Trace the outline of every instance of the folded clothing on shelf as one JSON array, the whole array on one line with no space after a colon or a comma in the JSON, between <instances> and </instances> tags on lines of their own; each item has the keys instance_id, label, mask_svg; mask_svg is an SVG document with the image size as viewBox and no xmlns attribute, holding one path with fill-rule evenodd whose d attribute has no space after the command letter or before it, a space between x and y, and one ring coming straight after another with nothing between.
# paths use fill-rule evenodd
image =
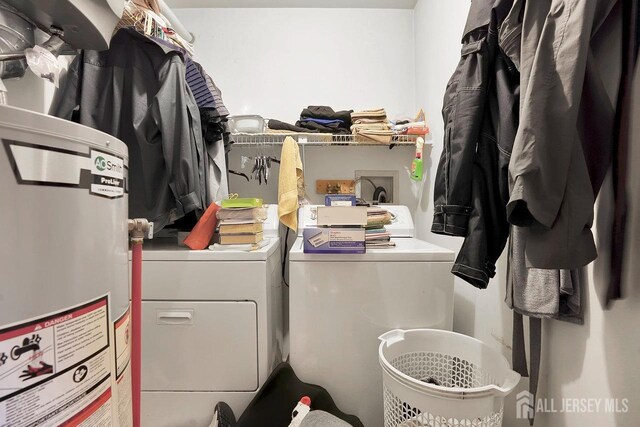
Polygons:
<instances>
[{"instance_id":1,"label":"folded clothing on shelf","mask_svg":"<svg viewBox=\"0 0 640 427\"><path fill-rule=\"evenodd\" d=\"M363 131L369 131L373 130L378 131L389 131L391 127L387 124L382 122L368 123L360 123L358 120L358 123L352 125L351 128L352 132Z\"/></svg>"},{"instance_id":2,"label":"folded clothing on shelf","mask_svg":"<svg viewBox=\"0 0 640 427\"><path fill-rule=\"evenodd\" d=\"M383 107L378 109L364 110L360 111L356 111L351 113L351 120L353 121L359 119L377 119L381 120L386 121L387 117L386 111Z\"/></svg>"},{"instance_id":3,"label":"folded clothing on shelf","mask_svg":"<svg viewBox=\"0 0 640 427\"><path fill-rule=\"evenodd\" d=\"M352 110L334 111L331 107L325 106L310 106L302 110L300 116L300 120L296 122L295 126L303 128L307 131L323 133L342 134L350 134L351 118Z\"/></svg>"},{"instance_id":4,"label":"folded clothing on shelf","mask_svg":"<svg viewBox=\"0 0 640 427\"><path fill-rule=\"evenodd\" d=\"M332 124L340 125L344 125L343 121L339 119L329 119L307 118L301 118L300 121L303 122L313 122L318 124L327 125L334 125Z\"/></svg>"},{"instance_id":5,"label":"folded clothing on shelf","mask_svg":"<svg viewBox=\"0 0 640 427\"><path fill-rule=\"evenodd\" d=\"M349 128L344 126L340 123L322 124L318 123L314 121L297 121L295 125L307 129L307 132L314 132L334 134L339 135L344 135L352 133Z\"/></svg>"},{"instance_id":6,"label":"folded clothing on shelf","mask_svg":"<svg viewBox=\"0 0 640 427\"><path fill-rule=\"evenodd\" d=\"M401 123L397 123L393 126L393 130L397 132L401 132L406 130L411 127L426 127L426 121L410 122L405 121Z\"/></svg>"},{"instance_id":7,"label":"folded clothing on shelf","mask_svg":"<svg viewBox=\"0 0 640 427\"><path fill-rule=\"evenodd\" d=\"M304 109L303 109L300 115L301 119L311 118L329 120L341 120L348 128L351 124L351 115L354 111L350 110L334 111L331 107L325 106L310 106Z\"/></svg>"},{"instance_id":8,"label":"folded clothing on shelf","mask_svg":"<svg viewBox=\"0 0 640 427\"><path fill-rule=\"evenodd\" d=\"M429 127L427 126L425 121L420 121L416 122L412 122L396 123L392 128L394 134L401 135L421 135L423 136L429 133Z\"/></svg>"},{"instance_id":9,"label":"folded clothing on shelf","mask_svg":"<svg viewBox=\"0 0 640 427\"><path fill-rule=\"evenodd\" d=\"M426 123L426 117L424 111L421 109L414 118L402 118L394 120L390 120L392 127L393 132L398 135L419 135L423 136L429 133L429 128Z\"/></svg>"},{"instance_id":10,"label":"folded clothing on shelf","mask_svg":"<svg viewBox=\"0 0 640 427\"><path fill-rule=\"evenodd\" d=\"M390 143L393 133L387 119L386 111L381 108L379 109L358 111L351 114L352 125L350 128L351 132L355 135L361 136L372 141L382 143Z\"/></svg>"},{"instance_id":11,"label":"folded clothing on shelf","mask_svg":"<svg viewBox=\"0 0 640 427\"><path fill-rule=\"evenodd\" d=\"M267 127L271 130L287 132L304 133L315 133L319 131L310 129L294 125L274 119L269 119L267 123Z\"/></svg>"}]
</instances>

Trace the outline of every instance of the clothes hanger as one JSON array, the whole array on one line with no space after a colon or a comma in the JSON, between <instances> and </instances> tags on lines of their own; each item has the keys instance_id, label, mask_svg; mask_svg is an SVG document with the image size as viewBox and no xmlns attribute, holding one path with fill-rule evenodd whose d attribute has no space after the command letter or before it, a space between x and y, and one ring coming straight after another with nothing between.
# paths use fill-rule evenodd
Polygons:
<instances>
[{"instance_id":1,"label":"clothes hanger","mask_svg":"<svg viewBox=\"0 0 640 427\"><path fill-rule=\"evenodd\" d=\"M250 178L245 173L239 172L233 170L229 170L229 173L235 175L245 178L248 181L246 182L250 182Z\"/></svg>"},{"instance_id":2,"label":"clothes hanger","mask_svg":"<svg viewBox=\"0 0 640 427\"><path fill-rule=\"evenodd\" d=\"M161 13L158 5L155 0L128 0L125 4L125 8L121 19L115 29L114 33L122 28L131 28L148 37L155 37L169 42L185 50L192 57L194 52L193 45L184 39L172 29L170 21Z\"/></svg>"},{"instance_id":3,"label":"clothes hanger","mask_svg":"<svg viewBox=\"0 0 640 427\"><path fill-rule=\"evenodd\" d=\"M162 13L161 12L156 0L129 0L136 5L136 6L145 8L153 11L158 14Z\"/></svg>"}]
</instances>

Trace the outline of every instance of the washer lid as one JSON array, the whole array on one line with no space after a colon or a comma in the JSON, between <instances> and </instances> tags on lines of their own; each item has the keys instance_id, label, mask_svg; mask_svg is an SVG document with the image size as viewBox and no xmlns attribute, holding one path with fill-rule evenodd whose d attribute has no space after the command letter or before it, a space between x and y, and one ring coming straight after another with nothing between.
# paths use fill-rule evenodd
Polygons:
<instances>
[{"instance_id":1,"label":"washer lid","mask_svg":"<svg viewBox=\"0 0 640 427\"><path fill-rule=\"evenodd\" d=\"M396 248L382 249L367 249L366 254L311 254L303 252L303 238L298 238L293 245L289 254L289 258L291 262L364 262L453 262L455 252L415 238L391 238L396 244Z\"/></svg>"},{"instance_id":2,"label":"washer lid","mask_svg":"<svg viewBox=\"0 0 640 427\"><path fill-rule=\"evenodd\" d=\"M268 244L259 250L249 252L243 251L215 251L207 249L203 250L190 250L188 247L178 246L175 239L159 238L145 241L143 247L143 261L264 261L278 250L280 246L279 239L272 238L268 238ZM129 252L129 258L131 261L131 252Z\"/></svg>"}]
</instances>

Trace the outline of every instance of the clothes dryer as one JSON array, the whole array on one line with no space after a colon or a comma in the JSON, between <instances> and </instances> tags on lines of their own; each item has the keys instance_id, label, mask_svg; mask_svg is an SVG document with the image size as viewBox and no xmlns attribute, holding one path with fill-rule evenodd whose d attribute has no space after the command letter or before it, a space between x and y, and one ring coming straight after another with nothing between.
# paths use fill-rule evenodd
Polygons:
<instances>
[{"instance_id":1,"label":"clothes dryer","mask_svg":"<svg viewBox=\"0 0 640 427\"><path fill-rule=\"evenodd\" d=\"M269 218L264 225L266 238L270 242L264 247L253 252L233 251L191 250L178 246L176 240L156 239L145 243L143 254L142 381L142 424L149 427L190 426L210 426L215 405L219 400L228 403L237 417L241 414L274 368L288 356L283 344L283 291L281 283L281 266L280 243L277 237L277 206L269 206Z\"/></svg>"}]
</instances>

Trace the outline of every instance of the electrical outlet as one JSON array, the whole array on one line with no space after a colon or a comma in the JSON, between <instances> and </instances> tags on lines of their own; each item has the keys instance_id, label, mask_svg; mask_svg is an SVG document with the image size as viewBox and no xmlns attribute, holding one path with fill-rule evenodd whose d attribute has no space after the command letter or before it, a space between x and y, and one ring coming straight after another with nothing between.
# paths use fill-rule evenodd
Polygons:
<instances>
[{"instance_id":1,"label":"electrical outlet","mask_svg":"<svg viewBox=\"0 0 640 427\"><path fill-rule=\"evenodd\" d=\"M355 194L355 180L316 180L316 194Z\"/></svg>"}]
</instances>

